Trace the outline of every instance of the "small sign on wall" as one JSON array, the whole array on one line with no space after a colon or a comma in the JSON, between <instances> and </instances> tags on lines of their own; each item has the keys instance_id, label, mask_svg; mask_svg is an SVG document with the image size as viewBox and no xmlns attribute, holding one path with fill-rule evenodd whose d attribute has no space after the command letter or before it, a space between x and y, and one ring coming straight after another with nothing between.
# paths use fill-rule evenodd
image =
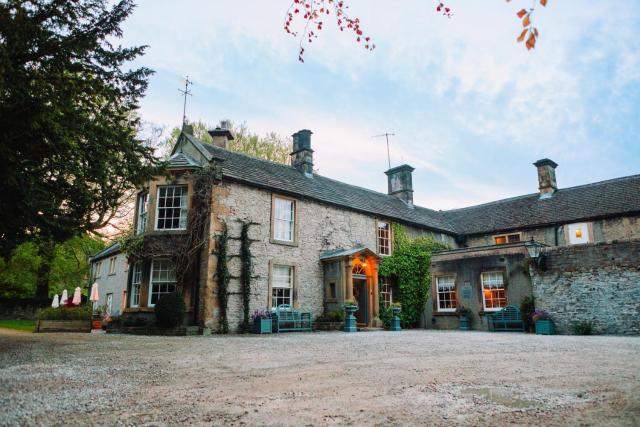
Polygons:
<instances>
[{"instance_id":1,"label":"small sign on wall","mask_svg":"<svg viewBox=\"0 0 640 427\"><path fill-rule=\"evenodd\" d=\"M472 288L469 282L470 281L465 281L463 286L462 287L462 299L471 299L472 297Z\"/></svg>"}]
</instances>

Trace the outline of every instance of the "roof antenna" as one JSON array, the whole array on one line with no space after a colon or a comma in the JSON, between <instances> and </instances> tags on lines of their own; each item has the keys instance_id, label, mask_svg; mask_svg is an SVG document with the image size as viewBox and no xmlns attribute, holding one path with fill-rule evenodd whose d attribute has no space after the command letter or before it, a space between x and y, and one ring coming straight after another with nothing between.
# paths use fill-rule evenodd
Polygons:
<instances>
[{"instance_id":1,"label":"roof antenna","mask_svg":"<svg viewBox=\"0 0 640 427\"><path fill-rule=\"evenodd\" d=\"M184 90L180 89L177 90L182 93L183 93L184 98L183 109L183 127L186 123L186 107L187 95L192 97L192 93L189 90L189 85L192 85L193 83L194 82L190 81L188 75L187 75L185 79L185 86Z\"/></svg>"},{"instance_id":2,"label":"roof antenna","mask_svg":"<svg viewBox=\"0 0 640 427\"><path fill-rule=\"evenodd\" d=\"M395 134L393 133L384 133L382 134L373 136L372 138L385 137L386 139L387 148L388 162L389 169L391 169L390 157L389 140L389 136L395 136Z\"/></svg>"}]
</instances>

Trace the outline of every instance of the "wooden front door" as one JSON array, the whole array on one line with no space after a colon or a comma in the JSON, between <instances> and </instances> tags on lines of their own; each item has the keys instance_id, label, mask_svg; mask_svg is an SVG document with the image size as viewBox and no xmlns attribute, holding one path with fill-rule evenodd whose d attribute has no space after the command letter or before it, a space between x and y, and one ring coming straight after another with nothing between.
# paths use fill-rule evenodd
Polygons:
<instances>
[{"instance_id":1,"label":"wooden front door","mask_svg":"<svg viewBox=\"0 0 640 427\"><path fill-rule=\"evenodd\" d=\"M358 311L355 313L356 321L359 324L368 325L368 295L367 282L366 278L357 278L353 277L353 292L354 298L358 303Z\"/></svg>"}]
</instances>

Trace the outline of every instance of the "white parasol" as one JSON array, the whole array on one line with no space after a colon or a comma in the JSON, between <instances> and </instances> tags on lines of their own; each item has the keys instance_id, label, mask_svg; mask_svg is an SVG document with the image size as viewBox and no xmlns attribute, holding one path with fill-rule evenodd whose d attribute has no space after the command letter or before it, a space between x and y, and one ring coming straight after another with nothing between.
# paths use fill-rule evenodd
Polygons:
<instances>
[{"instance_id":1,"label":"white parasol","mask_svg":"<svg viewBox=\"0 0 640 427\"><path fill-rule=\"evenodd\" d=\"M55 295L52 302L51 307L56 308L58 308L60 304L59 303L59 298L58 294L55 294Z\"/></svg>"},{"instance_id":2,"label":"white parasol","mask_svg":"<svg viewBox=\"0 0 640 427\"><path fill-rule=\"evenodd\" d=\"M76 287L72 301L73 304L75 305L79 305L81 302L81 289L80 287Z\"/></svg>"},{"instance_id":3,"label":"white parasol","mask_svg":"<svg viewBox=\"0 0 640 427\"><path fill-rule=\"evenodd\" d=\"M64 306L67 304L68 300L68 294L66 289L64 289L62 293L62 295L60 301L60 305Z\"/></svg>"},{"instance_id":4,"label":"white parasol","mask_svg":"<svg viewBox=\"0 0 640 427\"><path fill-rule=\"evenodd\" d=\"M90 301L95 302L99 301L99 285L97 282L93 282L95 283L92 285L90 296Z\"/></svg>"}]
</instances>

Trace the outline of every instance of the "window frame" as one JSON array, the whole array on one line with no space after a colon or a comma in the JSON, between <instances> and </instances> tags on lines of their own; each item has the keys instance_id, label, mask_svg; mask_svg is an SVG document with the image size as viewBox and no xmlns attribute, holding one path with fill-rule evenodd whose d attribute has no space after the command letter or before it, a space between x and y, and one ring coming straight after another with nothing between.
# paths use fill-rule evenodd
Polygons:
<instances>
[{"instance_id":1,"label":"window frame","mask_svg":"<svg viewBox=\"0 0 640 427\"><path fill-rule=\"evenodd\" d=\"M273 262L270 269L270 291L269 295L270 305L270 310L275 310L280 304L277 303L279 297L273 294L278 289L289 289L288 303L293 309L294 305L294 292L296 269L294 265L283 263ZM289 275L289 287L276 286L275 273L278 267L284 267L288 268L290 272ZM287 302L282 302L281 304L285 304Z\"/></svg>"},{"instance_id":2,"label":"window frame","mask_svg":"<svg viewBox=\"0 0 640 427\"><path fill-rule=\"evenodd\" d=\"M593 230L591 222L580 222L576 223L570 223L565 226L565 241L567 246L579 245L593 243L594 241ZM575 233L579 228L582 232L584 240L576 242L572 241L575 237Z\"/></svg>"},{"instance_id":3,"label":"window frame","mask_svg":"<svg viewBox=\"0 0 640 427\"><path fill-rule=\"evenodd\" d=\"M107 315L111 316L113 307L113 293L107 293L105 299L105 303L106 311Z\"/></svg>"},{"instance_id":4,"label":"window frame","mask_svg":"<svg viewBox=\"0 0 640 427\"><path fill-rule=\"evenodd\" d=\"M270 243L294 246L298 246L298 220L299 202L297 199L276 194L272 194L270 229ZM285 220L276 218L277 208L277 200L283 200L291 202L293 211L292 220L292 228L291 230L292 240L283 240L276 237L276 220Z\"/></svg>"},{"instance_id":5,"label":"window frame","mask_svg":"<svg viewBox=\"0 0 640 427\"><path fill-rule=\"evenodd\" d=\"M150 272L149 273L149 277L147 303L147 307L155 307L155 303L151 302L154 294L153 289L153 284L154 284L153 280L154 266L156 261L158 262L165 261L173 264L174 271L175 273L175 263L167 258L154 258L151 262ZM170 292L158 292L158 300L161 295L170 293L176 291L177 287L177 274L175 282L162 282L162 284L167 284L174 283L174 290Z\"/></svg>"},{"instance_id":6,"label":"window frame","mask_svg":"<svg viewBox=\"0 0 640 427\"><path fill-rule=\"evenodd\" d=\"M183 231L187 229L188 225L189 199L188 201L188 184L172 184L170 185L161 185L157 186L156 191L155 216L154 225L154 231ZM180 204L180 215L178 218L178 228L159 228L160 214L160 209L175 209L175 207L170 208L164 207L160 208L160 193L162 189L167 189L169 188L183 188L182 198L184 196L184 208L182 205L182 200ZM181 226L183 219L182 215L184 211L184 227ZM167 221L166 216L162 221ZM175 217L171 217L172 221Z\"/></svg>"},{"instance_id":7,"label":"window frame","mask_svg":"<svg viewBox=\"0 0 640 427\"><path fill-rule=\"evenodd\" d=\"M435 297L436 311L442 313L456 313L458 306L458 296L457 275L450 273L443 273L435 276ZM441 300L440 295L440 290L439 283L440 279L445 277L449 278L450 276L452 279L453 286L448 292L449 295L453 295L453 299L449 299L455 307L451 308L442 308L440 304Z\"/></svg>"},{"instance_id":8,"label":"window frame","mask_svg":"<svg viewBox=\"0 0 640 427\"><path fill-rule=\"evenodd\" d=\"M129 307L134 308L140 307L140 303L142 282L143 273L142 264L139 260L138 262L134 263L132 268L131 285L130 299L129 303ZM136 284L136 273L138 273L138 281ZM134 303L134 297L137 302Z\"/></svg>"},{"instance_id":9,"label":"window frame","mask_svg":"<svg viewBox=\"0 0 640 427\"><path fill-rule=\"evenodd\" d=\"M378 280L380 286L379 295L379 301L381 301L384 308L387 308L393 304L393 284L389 278L380 276ZM388 303L385 295L389 295ZM387 287L389 291L385 291L385 287Z\"/></svg>"},{"instance_id":10,"label":"window frame","mask_svg":"<svg viewBox=\"0 0 640 427\"><path fill-rule=\"evenodd\" d=\"M376 232L376 241L377 251L378 255L383 256L391 256L393 253L392 222L380 219L375 220ZM382 224L387 224L388 228L388 236L386 236L388 253L383 253L382 250L383 245L381 245L381 239L386 239L381 236L380 230L383 229L379 226Z\"/></svg>"},{"instance_id":11,"label":"window frame","mask_svg":"<svg viewBox=\"0 0 640 427\"><path fill-rule=\"evenodd\" d=\"M480 280L482 299L482 303L483 311L488 312L493 312L501 310L508 305L507 291L507 287L505 278L505 274L504 270L489 270L480 272ZM499 307L487 307L485 293L485 282L484 275L491 273L500 273L502 280L502 288L496 288L499 289L503 289L504 295L504 305Z\"/></svg>"},{"instance_id":12,"label":"window frame","mask_svg":"<svg viewBox=\"0 0 640 427\"><path fill-rule=\"evenodd\" d=\"M109 266L108 275L114 275L116 274L116 270L117 256L113 256L109 258Z\"/></svg>"},{"instance_id":13,"label":"window frame","mask_svg":"<svg viewBox=\"0 0 640 427\"><path fill-rule=\"evenodd\" d=\"M102 261L100 260L95 263L94 278L95 279L99 278L101 277L102 269Z\"/></svg>"},{"instance_id":14,"label":"window frame","mask_svg":"<svg viewBox=\"0 0 640 427\"><path fill-rule=\"evenodd\" d=\"M136 234L140 234L144 233L147 227L149 215L149 192L145 191L138 195L137 205L136 226Z\"/></svg>"},{"instance_id":15,"label":"window frame","mask_svg":"<svg viewBox=\"0 0 640 427\"><path fill-rule=\"evenodd\" d=\"M522 243L523 239L522 232L516 232L512 233L506 233L492 236L494 246L495 245L500 245L518 243ZM514 242L509 242L509 237L518 235L518 241ZM497 240L499 238L505 238L505 242L503 243L498 243Z\"/></svg>"}]
</instances>

